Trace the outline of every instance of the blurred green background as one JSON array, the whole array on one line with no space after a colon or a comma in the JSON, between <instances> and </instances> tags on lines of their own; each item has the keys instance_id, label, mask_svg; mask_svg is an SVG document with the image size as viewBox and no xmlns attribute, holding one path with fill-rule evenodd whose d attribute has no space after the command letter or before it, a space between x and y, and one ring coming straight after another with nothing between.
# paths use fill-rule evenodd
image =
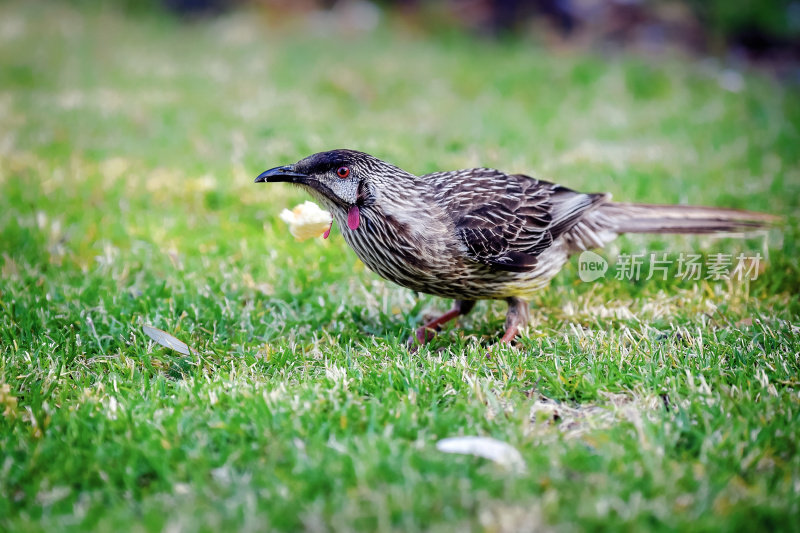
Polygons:
<instances>
[{"instance_id":1,"label":"blurred green background","mask_svg":"<svg viewBox=\"0 0 800 533\"><path fill-rule=\"evenodd\" d=\"M454 530L521 531L526 529L792 529L800 520L798 437L798 208L800 204L800 94L797 83L797 3L788 2L423 2L46 2L6 1L0 8L0 528L9 531L72 530ZM769 262L753 283L606 280L582 284L572 263L532 303L533 322L515 348L490 348L503 324L504 304L481 302L473 314L412 356L403 345L416 324L450 303L393 286L365 270L334 227L331 239L295 243L277 213L307 198L298 188L253 185L258 172L339 146L364 150L416 173L485 165L550 179L581 191L611 191L617 200L715 205L771 212L786 220L768 239ZM445 456L434 448L438 439L460 434L491 435L517 446L529 468L514 475L478 458ZM761 250L761 242L645 236L621 240L603 253L610 257L620 250L718 251ZM154 345L141 331L143 323L171 332L196 350L189 358Z\"/></svg>"}]
</instances>

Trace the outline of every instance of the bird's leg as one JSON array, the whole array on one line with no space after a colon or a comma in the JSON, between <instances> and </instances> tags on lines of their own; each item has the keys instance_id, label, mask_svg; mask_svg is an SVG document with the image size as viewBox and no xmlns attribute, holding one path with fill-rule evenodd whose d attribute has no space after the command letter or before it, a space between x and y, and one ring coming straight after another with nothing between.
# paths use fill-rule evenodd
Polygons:
<instances>
[{"instance_id":1,"label":"bird's leg","mask_svg":"<svg viewBox=\"0 0 800 533\"><path fill-rule=\"evenodd\" d=\"M471 300L455 300L453 308L447 312L425 324L417 329L415 336L408 340L410 346L417 344L424 344L432 339L440 326L462 315L465 315L471 311L477 301Z\"/></svg>"},{"instance_id":2,"label":"bird's leg","mask_svg":"<svg viewBox=\"0 0 800 533\"><path fill-rule=\"evenodd\" d=\"M529 320L530 315L529 308L529 303L525 300L515 297L507 298L508 306L508 310L505 325L506 330L500 341L501 343L510 344L522 328L526 326Z\"/></svg>"}]
</instances>

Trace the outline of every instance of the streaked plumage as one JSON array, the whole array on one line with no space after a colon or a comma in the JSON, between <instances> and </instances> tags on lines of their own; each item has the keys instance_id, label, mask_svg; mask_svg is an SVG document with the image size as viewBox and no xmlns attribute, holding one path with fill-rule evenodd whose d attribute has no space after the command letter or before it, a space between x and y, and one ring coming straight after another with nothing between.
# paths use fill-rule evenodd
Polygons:
<instances>
[{"instance_id":1,"label":"streaked plumage","mask_svg":"<svg viewBox=\"0 0 800 533\"><path fill-rule=\"evenodd\" d=\"M311 155L293 165L271 169L259 175L256 182L288 181L302 186L333 215L349 245L369 268L385 278L410 289L457 300L453 311L419 329L416 338L423 343L429 336L427 331L470 310L477 299L503 299L510 302L504 341L510 341L528 320L527 297L547 285L574 252L601 247L623 232L698 233L751 230L770 222L771 217L759 213L700 207L612 203L608 194L583 194L549 182L487 168L464 169L416 176L367 154L350 150L337 150Z\"/></svg>"}]
</instances>

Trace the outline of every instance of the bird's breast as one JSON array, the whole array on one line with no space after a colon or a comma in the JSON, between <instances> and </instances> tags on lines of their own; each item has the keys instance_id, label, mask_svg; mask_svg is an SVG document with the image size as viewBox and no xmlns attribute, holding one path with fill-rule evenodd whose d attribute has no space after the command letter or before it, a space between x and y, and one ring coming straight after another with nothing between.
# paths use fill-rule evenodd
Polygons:
<instances>
[{"instance_id":1,"label":"bird's breast","mask_svg":"<svg viewBox=\"0 0 800 533\"><path fill-rule=\"evenodd\" d=\"M383 213L369 207L361 209L359 227L351 230L347 224L347 212L338 210L334 215L346 240L366 266L384 278L415 291L456 299L494 299L512 296L526 296L546 285L566 260L566 255L557 246L548 251L546 260L542 261L540 266L528 272L511 272L498 270L468 258L463 244L455 235L455 231L442 221L420 214L416 222L412 223L413 218L396 216L392 213ZM550 258L550 251L556 253Z\"/></svg>"},{"instance_id":2,"label":"bird's breast","mask_svg":"<svg viewBox=\"0 0 800 533\"><path fill-rule=\"evenodd\" d=\"M431 292L425 288L430 286L439 273L452 271L456 252L458 247L453 232L440 221L430 217L426 219L421 216L414 218L412 214L397 215L393 213L387 213L371 207L362 207L360 211L360 224L355 230L348 227L346 214L340 211L334 214L347 242L365 264L372 270L384 277L399 284L423 292Z\"/></svg>"}]
</instances>

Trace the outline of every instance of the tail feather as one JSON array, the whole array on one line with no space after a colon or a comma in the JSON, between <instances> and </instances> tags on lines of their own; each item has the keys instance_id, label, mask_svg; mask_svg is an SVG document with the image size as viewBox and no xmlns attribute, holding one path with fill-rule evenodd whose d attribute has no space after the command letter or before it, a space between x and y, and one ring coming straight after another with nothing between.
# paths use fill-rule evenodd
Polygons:
<instances>
[{"instance_id":1,"label":"tail feather","mask_svg":"<svg viewBox=\"0 0 800 533\"><path fill-rule=\"evenodd\" d=\"M694 234L727 233L748 233L766 229L780 221L780 217L762 213L732 209L694 206L645 204L606 202L595 206L590 210L563 236L570 253L602 247L623 233Z\"/></svg>"},{"instance_id":2,"label":"tail feather","mask_svg":"<svg viewBox=\"0 0 800 533\"><path fill-rule=\"evenodd\" d=\"M617 203L611 202L600 206L599 210L612 226L608 228L616 233L658 233L703 234L725 232L750 232L766 228L778 221L779 217L762 213L731 209L695 206Z\"/></svg>"}]
</instances>

